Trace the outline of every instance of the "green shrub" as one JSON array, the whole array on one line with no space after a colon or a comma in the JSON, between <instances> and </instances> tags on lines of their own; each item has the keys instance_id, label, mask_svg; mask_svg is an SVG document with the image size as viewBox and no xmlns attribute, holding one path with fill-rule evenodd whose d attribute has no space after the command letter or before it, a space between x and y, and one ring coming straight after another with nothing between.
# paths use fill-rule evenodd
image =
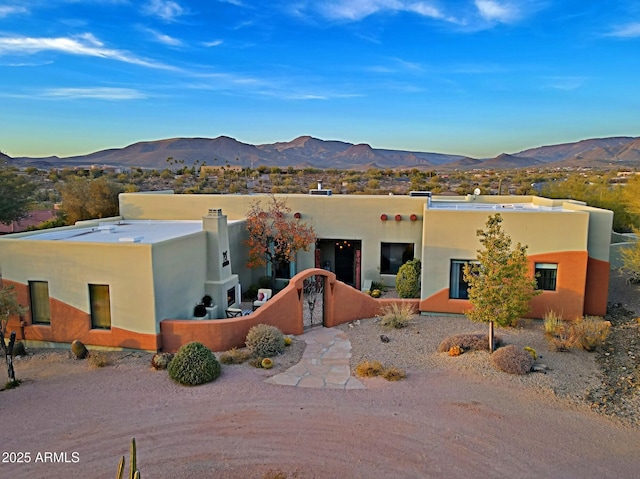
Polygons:
<instances>
[{"instance_id":1,"label":"green shrub","mask_svg":"<svg viewBox=\"0 0 640 479\"><path fill-rule=\"evenodd\" d=\"M170 362L168 366L169 377L180 384L192 386L203 384L214 380L219 377L221 370L220 364L213 353L206 347L202 344L197 342L191 342L181 347Z\"/></svg>"},{"instance_id":2,"label":"green shrub","mask_svg":"<svg viewBox=\"0 0 640 479\"><path fill-rule=\"evenodd\" d=\"M154 354L151 360L151 365L153 369L160 370L166 370L174 355L173 353L163 352Z\"/></svg>"},{"instance_id":3,"label":"green shrub","mask_svg":"<svg viewBox=\"0 0 640 479\"><path fill-rule=\"evenodd\" d=\"M392 304L384 306L381 311L382 314L380 324L383 326L398 329L403 328L408 326L414 313L413 306L407 303L392 303Z\"/></svg>"},{"instance_id":4,"label":"green shrub","mask_svg":"<svg viewBox=\"0 0 640 479\"><path fill-rule=\"evenodd\" d=\"M497 349L491 356L492 364L498 369L511 374L523 375L529 373L535 361L529 352L514 345L510 345Z\"/></svg>"},{"instance_id":5,"label":"green shrub","mask_svg":"<svg viewBox=\"0 0 640 479\"><path fill-rule=\"evenodd\" d=\"M576 320L572 326L576 344L580 344L583 349L587 351L593 351L599 346L603 344L608 335L611 325L610 321L605 321L598 317L590 316L585 316L584 318Z\"/></svg>"},{"instance_id":6,"label":"green shrub","mask_svg":"<svg viewBox=\"0 0 640 479\"><path fill-rule=\"evenodd\" d=\"M284 352L285 346L284 336L281 330L275 326L263 324L258 324L250 329L246 338L246 345L253 356L267 357L271 357Z\"/></svg>"},{"instance_id":7,"label":"green shrub","mask_svg":"<svg viewBox=\"0 0 640 479\"><path fill-rule=\"evenodd\" d=\"M421 263L419 259L415 259L406 262L400 267L396 276L396 290L400 298L420 298L421 270Z\"/></svg>"},{"instance_id":8,"label":"green shrub","mask_svg":"<svg viewBox=\"0 0 640 479\"><path fill-rule=\"evenodd\" d=\"M453 346L459 346L464 351L472 350L475 351L489 351L489 339L488 335L478 334L461 334L459 335L451 336L444 339L438 346L438 352L449 352ZM494 341L497 348L502 343L502 339L495 335Z\"/></svg>"}]
</instances>

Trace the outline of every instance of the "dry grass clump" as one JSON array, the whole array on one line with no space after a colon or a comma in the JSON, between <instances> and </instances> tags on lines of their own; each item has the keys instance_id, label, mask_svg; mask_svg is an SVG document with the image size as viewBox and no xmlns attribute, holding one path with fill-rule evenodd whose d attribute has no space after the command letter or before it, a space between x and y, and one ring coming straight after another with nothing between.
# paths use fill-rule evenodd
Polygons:
<instances>
[{"instance_id":1,"label":"dry grass clump","mask_svg":"<svg viewBox=\"0 0 640 479\"><path fill-rule=\"evenodd\" d=\"M444 339L438 346L438 352L450 352L453 346L457 346L462 349L463 352L468 350L479 351L489 351L489 339L488 335L478 334L461 334L459 335L451 336ZM496 348L502 344L502 339L497 336L493 336Z\"/></svg>"},{"instance_id":2,"label":"dry grass clump","mask_svg":"<svg viewBox=\"0 0 640 479\"><path fill-rule=\"evenodd\" d=\"M497 349L491 356L491 363L498 369L511 374L523 375L529 373L535 361L529 352L514 345L510 345Z\"/></svg>"},{"instance_id":3,"label":"dry grass clump","mask_svg":"<svg viewBox=\"0 0 640 479\"><path fill-rule=\"evenodd\" d=\"M380 324L385 327L400 329L408 326L414 314L414 310L412 305L408 303L394 303L384 306L381 310L382 315L381 317Z\"/></svg>"},{"instance_id":4,"label":"dry grass clump","mask_svg":"<svg viewBox=\"0 0 640 479\"><path fill-rule=\"evenodd\" d=\"M368 361L366 360L359 363L356 367L356 375L360 377L382 377L390 381L397 381L406 378L406 372L394 366L386 368L378 361Z\"/></svg>"},{"instance_id":5,"label":"dry grass clump","mask_svg":"<svg viewBox=\"0 0 640 479\"><path fill-rule=\"evenodd\" d=\"M107 353L103 351L92 351L89 353L88 360L89 366L93 368L101 368L112 364L111 359Z\"/></svg>"},{"instance_id":6,"label":"dry grass clump","mask_svg":"<svg viewBox=\"0 0 640 479\"><path fill-rule=\"evenodd\" d=\"M572 326L574 333L576 345L577 343L586 351L593 351L599 346L603 344L609 333L611 323L598 317L590 316L586 316L575 321Z\"/></svg>"},{"instance_id":7,"label":"dry grass clump","mask_svg":"<svg viewBox=\"0 0 640 479\"><path fill-rule=\"evenodd\" d=\"M173 359L174 355L173 353L165 352L160 352L162 353L157 353L152 356L151 363L152 368L156 370L166 370L171 360Z\"/></svg>"},{"instance_id":8,"label":"dry grass clump","mask_svg":"<svg viewBox=\"0 0 640 479\"><path fill-rule=\"evenodd\" d=\"M361 362L357 365L355 369L357 376L362 377L374 377L378 376L382 373L383 369L382 364L378 361L368 361L366 360Z\"/></svg>"},{"instance_id":9,"label":"dry grass clump","mask_svg":"<svg viewBox=\"0 0 640 479\"><path fill-rule=\"evenodd\" d=\"M399 381L406 378L406 372L398 367L393 366L384 369L380 375L380 376L389 381Z\"/></svg>"},{"instance_id":10,"label":"dry grass clump","mask_svg":"<svg viewBox=\"0 0 640 479\"><path fill-rule=\"evenodd\" d=\"M220 363L225 364L241 364L249 360L252 356L251 352L246 349L233 348L229 350L220 354L218 359Z\"/></svg>"},{"instance_id":11,"label":"dry grass clump","mask_svg":"<svg viewBox=\"0 0 640 479\"><path fill-rule=\"evenodd\" d=\"M610 322L594 316L586 316L583 318L579 318L572 322L564 321L553 310L545 314L544 321L545 335L549 341L551 348L557 351L567 351L573 347L579 347L587 351L593 351L599 346L603 344L607 337L611 326Z\"/></svg>"}]
</instances>

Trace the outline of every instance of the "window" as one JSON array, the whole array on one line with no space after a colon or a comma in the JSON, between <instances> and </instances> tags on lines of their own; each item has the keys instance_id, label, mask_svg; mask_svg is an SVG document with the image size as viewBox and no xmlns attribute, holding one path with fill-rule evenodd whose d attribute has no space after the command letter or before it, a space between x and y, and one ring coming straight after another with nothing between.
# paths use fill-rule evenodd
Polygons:
<instances>
[{"instance_id":1,"label":"window","mask_svg":"<svg viewBox=\"0 0 640 479\"><path fill-rule=\"evenodd\" d=\"M48 282L44 281L29 281L30 302L30 306L32 321L35 324L50 324L50 308L49 301Z\"/></svg>"},{"instance_id":2,"label":"window","mask_svg":"<svg viewBox=\"0 0 640 479\"><path fill-rule=\"evenodd\" d=\"M450 299L468 299L468 284L464 279L464 266L469 263L475 263L475 261L463 260L451 260L450 277L450 282L449 295Z\"/></svg>"},{"instance_id":3,"label":"window","mask_svg":"<svg viewBox=\"0 0 640 479\"><path fill-rule=\"evenodd\" d=\"M414 259L414 243L381 243L381 253L380 270L382 274L396 274L402 264Z\"/></svg>"},{"instance_id":4,"label":"window","mask_svg":"<svg viewBox=\"0 0 640 479\"><path fill-rule=\"evenodd\" d=\"M535 263L535 272L537 284L537 288L540 290L556 291L557 269L558 264L550 263Z\"/></svg>"},{"instance_id":5,"label":"window","mask_svg":"<svg viewBox=\"0 0 640 479\"><path fill-rule=\"evenodd\" d=\"M295 273L295 262L291 262L284 260L278 260L276 263L276 275L275 273L276 278L285 279L290 279Z\"/></svg>"},{"instance_id":6,"label":"window","mask_svg":"<svg viewBox=\"0 0 640 479\"><path fill-rule=\"evenodd\" d=\"M109 285L100 285L90 284L89 286L90 304L92 328L101 329L111 329L110 299L109 290Z\"/></svg>"}]
</instances>

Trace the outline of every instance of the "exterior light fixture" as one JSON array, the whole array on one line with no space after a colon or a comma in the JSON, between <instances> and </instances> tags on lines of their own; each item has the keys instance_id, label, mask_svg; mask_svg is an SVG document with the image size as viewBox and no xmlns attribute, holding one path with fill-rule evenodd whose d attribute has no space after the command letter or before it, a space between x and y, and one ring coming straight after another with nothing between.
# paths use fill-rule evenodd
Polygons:
<instances>
[{"instance_id":1,"label":"exterior light fixture","mask_svg":"<svg viewBox=\"0 0 640 479\"><path fill-rule=\"evenodd\" d=\"M382 214L380 217L381 220L383 221L387 221L388 218L386 214Z\"/></svg>"},{"instance_id":2,"label":"exterior light fixture","mask_svg":"<svg viewBox=\"0 0 640 479\"><path fill-rule=\"evenodd\" d=\"M410 220L412 221L416 221L417 219L417 215L415 214L411 214L410 216Z\"/></svg>"},{"instance_id":3,"label":"exterior light fixture","mask_svg":"<svg viewBox=\"0 0 640 479\"><path fill-rule=\"evenodd\" d=\"M395 219L396 221L400 221L402 220L402 216L400 214L396 214L398 215L395 215Z\"/></svg>"},{"instance_id":4,"label":"exterior light fixture","mask_svg":"<svg viewBox=\"0 0 640 479\"><path fill-rule=\"evenodd\" d=\"M296 219L300 219L302 215L301 214L300 212L296 212L295 214L294 212L294 216Z\"/></svg>"}]
</instances>

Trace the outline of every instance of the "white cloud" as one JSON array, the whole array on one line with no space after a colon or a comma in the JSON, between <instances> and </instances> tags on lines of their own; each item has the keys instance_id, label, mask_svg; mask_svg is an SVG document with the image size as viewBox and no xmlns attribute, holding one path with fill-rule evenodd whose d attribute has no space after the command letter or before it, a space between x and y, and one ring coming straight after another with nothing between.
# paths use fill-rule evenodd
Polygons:
<instances>
[{"instance_id":1,"label":"white cloud","mask_svg":"<svg viewBox=\"0 0 640 479\"><path fill-rule=\"evenodd\" d=\"M171 0L152 0L143 7L143 13L148 15L157 17L168 22L174 21L179 17L188 13L189 11L176 2Z\"/></svg>"},{"instance_id":2,"label":"white cloud","mask_svg":"<svg viewBox=\"0 0 640 479\"><path fill-rule=\"evenodd\" d=\"M586 82L587 78L579 76L559 76L555 77L547 77L543 78L546 88L549 88L564 91L570 91L575 90L581 87Z\"/></svg>"},{"instance_id":3,"label":"white cloud","mask_svg":"<svg viewBox=\"0 0 640 479\"><path fill-rule=\"evenodd\" d=\"M170 70L177 70L174 67L137 57L129 52L122 50L105 48L103 43L90 33L70 37L0 37L0 54L30 55L45 51L54 51L74 55L95 57L113 60L151 68Z\"/></svg>"},{"instance_id":4,"label":"white cloud","mask_svg":"<svg viewBox=\"0 0 640 479\"><path fill-rule=\"evenodd\" d=\"M322 3L316 7L322 15L331 19L357 21L374 14L382 12L411 12L426 17L450 21L454 21L442 13L439 9L429 2L421 1L393 0L333 0ZM301 11L300 6L297 11Z\"/></svg>"},{"instance_id":5,"label":"white cloud","mask_svg":"<svg viewBox=\"0 0 640 479\"><path fill-rule=\"evenodd\" d=\"M640 37L640 22L618 26L606 36L609 36L623 38L635 38Z\"/></svg>"},{"instance_id":6,"label":"white cloud","mask_svg":"<svg viewBox=\"0 0 640 479\"><path fill-rule=\"evenodd\" d=\"M152 35L155 41L166 45L173 46L182 46L182 41L178 39L149 28L145 29L145 31Z\"/></svg>"},{"instance_id":7,"label":"white cloud","mask_svg":"<svg viewBox=\"0 0 640 479\"><path fill-rule=\"evenodd\" d=\"M224 42L221 40L212 40L214 41L204 42L202 44L203 46L208 47L215 47L220 45Z\"/></svg>"},{"instance_id":8,"label":"white cloud","mask_svg":"<svg viewBox=\"0 0 640 479\"><path fill-rule=\"evenodd\" d=\"M59 88L46 90L42 96L55 99L87 99L110 100L134 100L147 98L147 95L137 90L125 88L95 87L97 88Z\"/></svg>"},{"instance_id":9,"label":"white cloud","mask_svg":"<svg viewBox=\"0 0 640 479\"><path fill-rule=\"evenodd\" d=\"M487 20L504 23L508 23L518 18L520 13L516 6L506 2L501 2L494 0L475 0L475 4L481 16Z\"/></svg>"},{"instance_id":10,"label":"white cloud","mask_svg":"<svg viewBox=\"0 0 640 479\"><path fill-rule=\"evenodd\" d=\"M0 5L0 18L5 18L11 15L28 13L27 9L23 7Z\"/></svg>"}]
</instances>

